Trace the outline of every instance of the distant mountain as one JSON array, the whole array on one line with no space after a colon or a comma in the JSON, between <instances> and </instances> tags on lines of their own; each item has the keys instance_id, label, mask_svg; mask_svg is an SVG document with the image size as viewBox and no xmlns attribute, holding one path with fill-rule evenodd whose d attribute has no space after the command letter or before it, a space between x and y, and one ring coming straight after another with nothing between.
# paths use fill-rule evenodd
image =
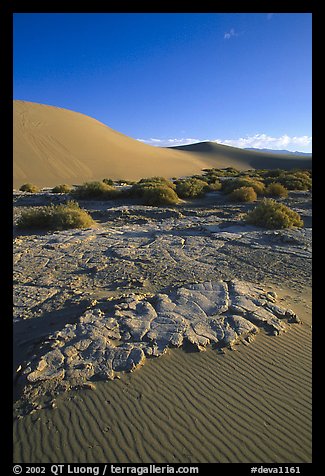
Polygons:
<instances>
[{"instance_id":1,"label":"distant mountain","mask_svg":"<svg viewBox=\"0 0 325 476\"><path fill-rule=\"evenodd\" d=\"M279 150L264 148L245 148L245 150L249 150L254 151L271 153L278 154L284 154L293 155L298 156L296 155L307 157L312 157L312 153L307 153L296 151L295 152L286 150Z\"/></svg>"}]
</instances>

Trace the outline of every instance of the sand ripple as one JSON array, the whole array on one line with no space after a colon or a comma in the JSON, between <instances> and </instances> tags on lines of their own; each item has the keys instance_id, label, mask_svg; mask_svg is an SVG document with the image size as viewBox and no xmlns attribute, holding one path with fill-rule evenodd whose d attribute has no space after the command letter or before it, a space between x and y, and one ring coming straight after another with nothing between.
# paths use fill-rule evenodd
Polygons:
<instances>
[{"instance_id":1,"label":"sand ripple","mask_svg":"<svg viewBox=\"0 0 325 476\"><path fill-rule=\"evenodd\" d=\"M14 462L171 462L311 462L311 331L309 325L303 324L292 328L290 333L271 338L263 333L251 347L240 346L237 351L227 351L225 355L219 355L210 350L204 353L187 353L179 349L169 351L164 359L150 359L140 372L123 376L121 380L98 383L96 391L85 390L64 395L57 399L57 408L53 410L44 410L15 421Z\"/></svg>"}]
</instances>

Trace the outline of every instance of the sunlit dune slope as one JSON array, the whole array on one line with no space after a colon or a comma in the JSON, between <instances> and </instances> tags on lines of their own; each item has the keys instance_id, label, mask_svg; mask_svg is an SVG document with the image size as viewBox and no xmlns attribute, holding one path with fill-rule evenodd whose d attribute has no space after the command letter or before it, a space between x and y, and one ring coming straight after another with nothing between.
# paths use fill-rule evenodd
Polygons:
<instances>
[{"instance_id":1,"label":"sunlit dune slope","mask_svg":"<svg viewBox=\"0 0 325 476\"><path fill-rule=\"evenodd\" d=\"M281 160L282 156L270 157L270 154L245 151L212 143L202 143L180 148L160 148L147 145L124 135L88 116L61 108L23 101L13 101L13 187L18 188L22 183L31 182L40 186L51 186L61 183L78 184L86 181L106 178L135 180L144 177L159 175L168 177L189 175L201 172L202 168L234 166L241 169L258 168L297 166L295 159L286 157ZM304 164L311 161L304 159ZM303 163L299 158L299 164Z\"/></svg>"}]
</instances>

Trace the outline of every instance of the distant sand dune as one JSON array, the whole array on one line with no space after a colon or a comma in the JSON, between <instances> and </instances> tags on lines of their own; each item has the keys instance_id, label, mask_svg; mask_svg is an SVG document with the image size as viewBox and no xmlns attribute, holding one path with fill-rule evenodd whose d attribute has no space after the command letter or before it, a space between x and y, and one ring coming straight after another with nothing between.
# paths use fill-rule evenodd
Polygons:
<instances>
[{"instance_id":1,"label":"distant sand dune","mask_svg":"<svg viewBox=\"0 0 325 476\"><path fill-rule=\"evenodd\" d=\"M200 173L203 168L232 166L240 169L257 168L285 168L310 166L312 160L299 157L247 151L214 143L200 143L184 147L160 148L148 145L126 136L85 115L61 108L22 101L14 101L13 109L14 141L13 172L13 185L16 189L23 183L28 181L40 186L51 186L61 183L77 184L87 180L99 180L106 178L135 180L144 177L159 175L168 177L189 175Z\"/></svg>"},{"instance_id":2,"label":"distant sand dune","mask_svg":"<svg viewBox=\"0 0 325 476\"><path fill-rule=\"evenodd\" d=\"M235 167L239 169L259 169L263 168L268 169L280 168L284 169L299 168L310 168L312 164L312 159L308 157L289 154L276 154L269 152L247 150L220 144L213 142L201 142L193 144L173 147L173 149L184 151L198 157L204 157L211 167L219 167L214 163L219 161L223 167Z\"/></svg>"}]
</instances>

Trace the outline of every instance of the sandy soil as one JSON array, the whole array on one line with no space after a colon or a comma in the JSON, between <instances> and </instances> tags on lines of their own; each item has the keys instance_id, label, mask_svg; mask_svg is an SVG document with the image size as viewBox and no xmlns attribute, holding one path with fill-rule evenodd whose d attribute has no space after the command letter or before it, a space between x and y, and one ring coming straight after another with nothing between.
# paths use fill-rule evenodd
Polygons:
<instances>
[{"instance_id":1,"label":"sandy soil","mask_svg":"<svg viewBox=\"0 0 325 476\"><path fill-rule=\"evenodd\" d=\"M202 353L187 353L182 350L172 350L162 358L149 360L141 370L123 376L121 380L97 383L97 390L84 390L63 395L56 400L56 408L42 410L14 422L14 462L21 462L147 462L191 463L196 462L277 462L294 463L311 461L311 293L308 289L299 294L283 288L277 290L281 298L280 302L296 309L304 323L292 327L288 333L273 338L261 333L253 344L246 347L240 344L236 352L227 351L223 356L210 349Z\"/></svg>"},{"instance_id":2,"label":"sandy soil","mask_svg":"<svg viewBox=\"0 0 325 476\"><path fill-rule=\"evenodd\" d=\"M136 206L120 207L116 204L88 203L88 209L100 221L101 231L107 230L106 234L96 235L86 231L80 234L75 231L17 236L15 262L16 287L21 286L28 291L34 306L26 307L26 319L20 319L19 301L15 327L16 367L21 363L19 359L28 359L30 343L37 347L52 326L59 328L77 315L85 297L103 299L112 293L117 296L133 286L135 292L150 291L154 292L194 280L238 278L263 284L264 288L276 291L279 306L294 309L303 323L291 325L286 333L273 337L262 330L250 345L241 344L223 354L209 348L204 352L189 352L182 349L168 349L168 354L156 359L148 359L142 368L110 382L96 382L96 390L75 390L58 395L52 407L43 408L23 417L14 414L14 462L29 462L146 462L275 462L297 463L311 461L311 301L310 228L282 232L258 231L240 226L240 218L245 206L222 203L220 194L213 194L203 202L186 204L171 210ZM311 195L302 193L291 193L288 199L292 207L301 210L309 228L311 222ZM31 290L50 291L54 285L59 290L55 296L37 296ZM23 200L16 202L15 212L25 205ZM79 241L84 234L97 241ZM142 283L137 282L141 276L147 278ZM98 270L94 275L93 266L95 262ZM60 259L60 266L56 266L56 259Z\"/></svg>"},{"instance_id":3,"label":"sandy soil","mask_svg":"<svg viewBox=\"0 0 325 476\"><path fill-rule=\"evenodd\" d=\"M155 176L177 177L201 173L202 169L214 167L235 167L241 170L252 168L271 168L310 167L311 160L285 156L276 156L264 153L244 151L236 148L207 143L181 148L160 148L147 145L113 130L96 120L85 115L61 108L22 101L14 101L13 110L13 143L14 147L13 168L13 186L18 189L23 183L30 182L40 186L53 186L61 183L76 184L92 180L101 180L105 178L137 180L142 177Z\"/></svg>"}]
</instances>

